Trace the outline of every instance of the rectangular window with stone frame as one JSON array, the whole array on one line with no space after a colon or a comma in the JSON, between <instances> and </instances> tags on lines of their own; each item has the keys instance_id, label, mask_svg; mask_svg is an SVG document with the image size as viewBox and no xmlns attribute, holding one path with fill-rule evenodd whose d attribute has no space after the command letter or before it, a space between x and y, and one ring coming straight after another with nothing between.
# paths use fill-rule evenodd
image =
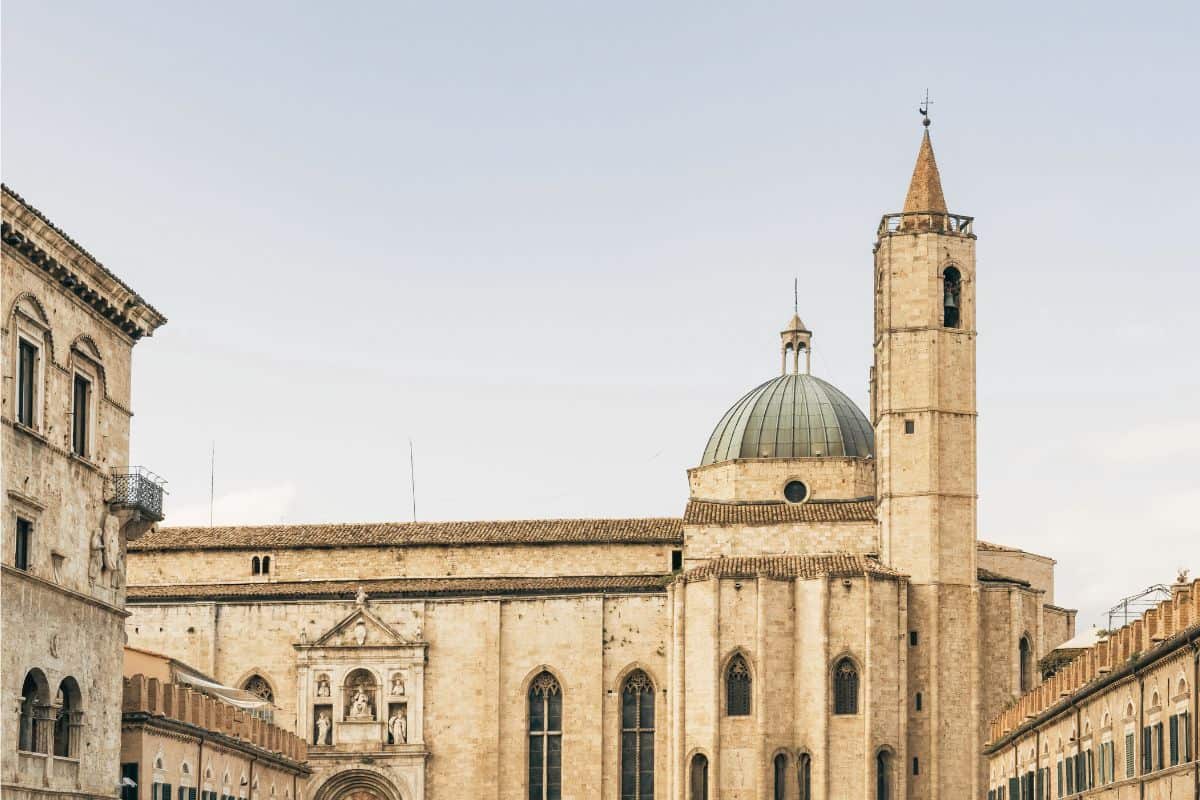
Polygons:
<instances>
[{"instance_id":1,"label":"rectangular window with stone frame","mask_svg":"<svg viewBox=\"0 0 1200 800\"><path fill-rule=\"evenodd\" d=\"M75 455L85 458L90 457L91 414L92 382L80 373L75 373L73 385L72 428L72 450Z\"/></svg>"},{"instance_id":2,"label":"rectangular window with stone frame","mask_svg":"<svg viewBox=\"0 0 1200 800\"><path fill-rule=\"evenodd\" d=\"M36 390L38 348L32 343L23 338L19 338L17 380L17 422L29 428L34 428L36 420L35 411L38 394Z\"/></svg>"}]
</instances>

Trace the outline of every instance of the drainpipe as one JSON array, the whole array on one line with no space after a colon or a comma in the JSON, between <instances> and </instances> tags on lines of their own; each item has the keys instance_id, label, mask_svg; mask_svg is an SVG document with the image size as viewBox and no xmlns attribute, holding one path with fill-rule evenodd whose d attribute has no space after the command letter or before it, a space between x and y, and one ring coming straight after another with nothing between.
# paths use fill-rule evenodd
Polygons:
<instances>
[{"instance_id":1,"label":"drainpipe","mask_svg":"<svg viewBox=\"0 0 1200 800\"><path fill-rule=\"evenodd\" d=\"M200 735L198 743L198 752L195 778L197 787L198 795L204 794L204 768L203 761L204 739L203 735ZM207 800L207 797L198 797L198 800Z\"/></svg>"},{"instance_id":2,"label":"drainpipe","mask_svg":"<svg viewBox=\"0 0 1200 800\"><path fill-rule=\"evenodd\" d=\"M1137 746L1134 753L1141 751L1141 757L1136 765L1137 773L1143 777L1139 782L1139 800L1145 800L1145 772L1144 767L1147 757L1144 751L1146 741L1144 731L1144 706L1145 702L1144 689L1144 676L1141 672L1137 672L1139 687L1138 728L1135 739Z\"/></svg>"}]
</instances>

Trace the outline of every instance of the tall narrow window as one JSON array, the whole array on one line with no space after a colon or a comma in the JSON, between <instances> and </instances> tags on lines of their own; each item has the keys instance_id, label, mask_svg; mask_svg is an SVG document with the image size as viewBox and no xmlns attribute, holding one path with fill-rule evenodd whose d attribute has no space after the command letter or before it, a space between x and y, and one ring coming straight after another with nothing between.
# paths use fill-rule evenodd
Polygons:
<instances>
[{"instance_id":1,"label":"tall narrow window","mask_svg":"<svg viewBox=\"0 0 1200 800\"><path fill-rule=\"evenodd\" d=\"M79 692L75 679L68 677L61 682L56 700L55 718L53 732L53 754L58 757L74 757L75 745L73 741L79 708Z\"/></svg>"},{"instance_id":2,"label":"tall narrow window","mask_svg":"<svg viewBox=\"0 0 1200 800\"><path fill-rule=\"evenodd\" d=\"M943 279L943 327L958 328L960 321L961 295L961 274L956 268L951 266L944 271Z\"/></svg>"},{"instance_id":3,"label":"tall narrow window","mask_svg":"<svg viewBox=\"0 0 1200 800\"><path fill-rule=\"evenodd\" d=\"M708 800L708 758L702 754L697 754L692 758L690 773L690 800Z\"/></svg>"},{"instance_id":4,"label":"tall narrow window","mask_svg":"<svg viewBox=\"0 0 1200 800\"><path fill-rule=\"evenodd\" d=\"M259 575L261 572L261 562L259 556L253 556L252 558L251 569L252 575Z\"/></svg>"},{"instance_id":5,"label":"tall narrow window","mask_svg":"<svg viewBox=\"0 0 1200 800\"><path fill-rule=\"evenodd\" d=\"M876 800L891 800L892 795L891 788L891 759L890 754L885 751L880 751L876 757Z\"/></svg>"},{"instance_id":6,"label":"tall narrow window","mask_svg":"<svg viewBox=\"0 0 1200 800\"><path fill-rule=\"evenodd\" d=\"M138 791L137 787L138 783L139 765L137 762L121 763L121 775L120 794L121 800L138 800Z\"/></svg>"},{"instance_id":7,"label":"tall narrow window","mask_svg":"<svg viewBox=\"0 0 1200 800\"><path fill-rule=\"evenodd\" d=\"M1020 691L1023 693L1029 691L1032 687L1032 649L1030 641L1027 636L1022 636L1019 643L1019 679Z\"/></svg>"},{"instance_id":8,"label":"tall narrow window","mask_svg":"<svg viewBox=\"0 0 1200 800\"><path fill-rule=\"evenodd\" d=\"M858 678L857 670L850 658L843 658L837 664L834 671L835 714L856 714L858 710L857 704Z\"/></svg>"},{"instance_id":9,"label":"tall narrow window","mask_svg":"<svg viewBox=\"0 0 1200 800\"><path fill-rule=\"evenodd\" d=\"M562 692L558 681L548 672L542 672L532 682L529 692L529 771L529 800L561 800L562 723Z\"/></svg>"},{"instance_id":10,"label":"tall narrow window","mask_svg":"<svg viewBox=\"0 0 1200 800\"><path fill-rule=\"evenodd\" d=\"M740 653L732 658L726 671L727 715L732 716L742 716L749 715L751 710L751 677L746 661Z\"/></svg>"},{"instance_id":11,"label":"tall narrow window","mask_svg":"<svg viewBox=\"0 0 1200 800\"><path fill-rule=\"evenodd\" d=\"M72 440L72 448L74 453L81 457L89 457L88 438L90 434L90 421L89 417L91 394L91 382L77 372L74 377Z\"/></svg>"},{"instance_id":12,"label":"tall narrow window","mask_svg":"<svg viewBox=\"0 0 1200 800\"><path fill-rule=\"evenodd\" d=\"M1170 756L1169 765L1174 766L1180 763L1179 732L1179 717L1173 714L1169 719L1169 750Z\"/></svg>"},{"instance_id":13,"label":"tall narrow window","mask_svg":"<svg viewBox=\"0 0 1200 800\"><path fill-rule=\"evenodd\" d=\"M645 672L638 670L630 674L624 683L621 694L621 800L651 800L654 796L654 744L655 698L654 687Z\"/></svg>"},{"instance_id":14,"label":"tall narrow window","mask_svg":"<svg viewBox=\"0 0 1200 800\"><path fill-rule=\"evenodd\" d=\"M18 749L27 752L40 752L39 748L40 744L36 735L35 710L40 701L44 702L41 697L41 688L33 671L25 676L20 700Z\"/></svg>"},{"instance_id":15,"label":"tall narrow window","mask_svg":"<svg viewBox=\"0 0 1200 800\"><path fill-rule=\"evenodd\" d=\"M261 570L262 574L270 574L271 559L270 556L263 556L262 561L262 568Z\"/></svg>"},{"instance_id":16,"label":"tall narrow window","mask_svg":"<svg viewBox=\"0 0 1200 800\"><path fill-rule=\"evenodd\" d=\"M774 770L774 787L773 796L774 800L786 800L787 794L788 771L787 766L787 756L781 753L775 756L773 764Z\"/></svg>"},{"instance_id":17,"label":"tall narrow window","mask_svg":"<svg viewBox=\"0 0 1200 800\"><path fill-rule=\"evenodd\" d=\"M16 518L14 565L17 569L28 570L30 562L30 553L32 534L32 522L22 518Z\"/></svg>"},{"instance_id":18,"label":"tall narrow window","mask_svg":"<svg viewBox=\"0 0 1200 800\"><path fill-rule=\"evenodd\" d=\"M1125 736L1125 775L1128 779L1135 776L1135 736L1133 732L1128 732Z\"/></svg>"},{"instance_id":19,"label":"tall narrow window","mask_svg":"<svg viewBox=\"0 0 1200 800\"><path fill-rule=\"evenodd\" d=\"M17 388L17 421L23 425L33 428L35 421L36 381L37 347L24 339L19 339L18 383Z\"/></svg>"},{"instance_id":20,"label":"tall narrow window","mask_svg":"<svg viewBox=\"0 0 1200 800\"><path fill-rule=\"evenodd\" d=\"M812 800L811 782L811 756L807 753L802 753L798 760L798 800Z\"/></svg>"}]
</instances>

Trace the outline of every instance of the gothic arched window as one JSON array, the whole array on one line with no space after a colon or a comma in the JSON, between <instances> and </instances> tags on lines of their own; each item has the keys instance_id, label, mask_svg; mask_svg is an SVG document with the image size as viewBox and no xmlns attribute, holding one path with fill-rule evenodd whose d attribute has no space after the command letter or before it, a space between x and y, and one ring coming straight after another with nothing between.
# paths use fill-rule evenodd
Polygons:
<instances>
[{"instance_id":1,"label":"gothic arched window","mask_svg":"<svg viewBox=\"0 0 1200 800\"><path fill-rule=\"evenodd\" d=\"M636 670L629 675L621 688L621 800L652 800L654 793L654 749L655 697L654 686L644 671Z\"/></svg>"},{"instance_id":2,"label":"gothic arched window","mask_svg":"<svg viewBox=\"0 0 1200 800\"><path fill-rule=\"evenodd\" d=\"M1022 693L1029 691L1032 687L1032 649L1030 641L1027 636L1022 636L1019 643L1019 686Z\"/></svg>"},{"instance_id":3,"label":"gothic arched window","mask_svg":"<svg viewBox=\"0 0 1200 800\"><path fill-rule=\"evenodd\" d=\"M811 783L811 756L807 753L802 753L798 760L798 800L812 800Z\"/></svg>"},{"instance_id":4,"label":"gothic arched window","mask_svg":"<svg viewBox=\"0 0 1200 800\"><path fill-rule=\"evenodd\" d=\"M253 711L253 715L268 722L273 721L273 714L274 698L273 691L269 683L260 675L254 674L245 681L242 688L246 691L260 698L270 705Z\"/></svg>"},{"instance_id":5,"label":"gothic arched window","mask_svg":"<svg viewBox=\"0 0 1200 800\"><path fill-rule=\"evenodd\" d=\"M838 661L834 670L834 714L858 714L858 674L856 666L848 656Z\"/></svg>"},{"instance_id":6,"label":"gothic arched window","mask_svg":"<svg viewBox=\"0 0 1200 800\"><path fill-rule=\"evenodd\" d=\"M77 758L80 741L80 728L82 723L81 694L77 683L73 677L67 676L60 684L56 701L56 713L53 732L53 751L55 756Z\"/></svg>"},{"instance_id":7,"label":"gothic arched window","mask_svg":"<svg viewBox=\"0 0 1200 800\"><path fill-rule=\"evenodd\" d=\"M554 676L544 671L537 676L530 685L528 700L529 740L528 771L529 800L561 800L562 724L562 690Z\"/></svg>"},{"instance_id":8,"label":"gothic arched window","mask_svg":"<svg viewBox=\"0 0 1200 800\"><path fill-rule=\"evenodd\" d=\"M749 715L751 711L751 678L747 663L741 654L737 654L730 661L726 671L727 716L742 716Z\"/></svg>"},{"instance_id":9,"label":"gothic arched window","mask_svg":"<svg viewBox=\"0 0 1200 800\"><path fill-rule=\"evenodd\" d=\"M702 754L697 754L692 758L690 774L690 800L708 800L708 758Z\"/></svg>"},{"instance_id":10,"label":"gothic arched window","mask_svg":"<svg viewBox=\"0 0 1200 800\"><path fill-rule=\"evenodd\" d=\"M961 316L961 275L958 269L952 266L946 268L943 274L943 326L953 328L959 327Z\"/></svg>"},{"instance_id":11,"label":"gothic arched window","mask_svg":"<svg viewBox=\"0 0 1200 800\"><path fill-rule=\"evenodd\" d=\"M787 756L781 753L776 755L773 762L774 774L774 800L786 800L787 796L787 785L788 779Z\"/></svg>"}]
</instances>

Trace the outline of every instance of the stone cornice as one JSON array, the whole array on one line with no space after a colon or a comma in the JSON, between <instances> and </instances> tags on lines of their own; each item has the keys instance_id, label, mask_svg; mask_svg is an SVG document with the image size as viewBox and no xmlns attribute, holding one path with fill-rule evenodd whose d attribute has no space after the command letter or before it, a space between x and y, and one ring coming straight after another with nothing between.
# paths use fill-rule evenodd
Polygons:
<instances>
[{"instance_id":1,"label":"stone cornice","mask_svg":"<svg viewBox=\"0 0 1200 800\"><path fill-rule=\"evenodd\" d=\"M19 254L93 309L110 324L134 342L151 333L167 321L165 317L63 231L8 187L3 185L5 219L0 226L0 241L14 252ZM48 253L34 241L34 236L40 237L59 250L59 259ZM14 222L26 230L18 230Z\"/></svg>"},{"instance_id":2,"label":"stone cornice","mask_svg":"<svg viewBox=\"0 0 1200 800\"><path fill-rule=\"evenodd\" d=\"M130 617L130 612L96 598L71 589L39 576L3 563L0 570L5 576L17 577L51 591L62 594L122 618Z\"/></svg>"}]
</instances>

